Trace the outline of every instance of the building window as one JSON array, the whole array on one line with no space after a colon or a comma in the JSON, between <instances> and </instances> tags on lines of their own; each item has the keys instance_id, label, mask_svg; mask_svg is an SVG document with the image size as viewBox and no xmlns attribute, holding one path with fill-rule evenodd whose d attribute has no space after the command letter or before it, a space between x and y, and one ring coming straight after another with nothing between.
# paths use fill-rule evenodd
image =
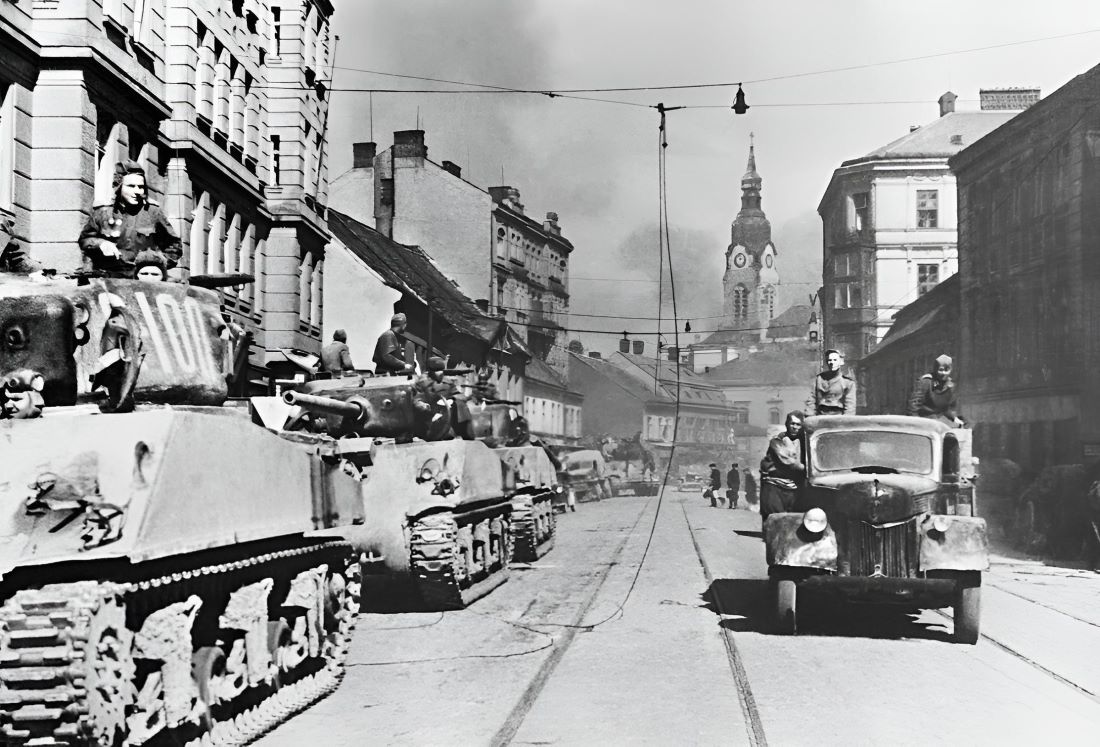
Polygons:
<instances>
[{"instance_id":1,"label":"building window","mask_svg":"<svg viewBox=\"0 0 1100 747\"><path fill-rule=\"evenodd\" d=\"M938 190L917 190L917 222L918 228L934 228L938 227Z\"/></svg>"},{"instance_id":2,"label":"building window","mask_svg":"<svg viewBox=\"0 0 1100 747\"><path fill-rule=\"evenodd\" d=\"M272 8L272 29L274 53L275 56L280 56L282 52L283 32L282 27L281 8Z\"/></svg>"},{"instance_id":3,"label":"building window","mask_svg":"<svg viewBox=\"0 0 1100 747\"><path fill-rule=\"evenodd\" d=\"M766 286L762 292L760 300L760 310L762 315L769 320L774 318L775 294L775 289L771 286Z\"/></svg>"},{"instance_id":4,"label":"building window","mask_svg":"<svg viewBox=\"0 0 1100 747\"><path fill-rule=\"evenodd\" d=\"M922 296L936 286L939 282L939 264L918 264L918 296Z\"/></svg>"},{"instance_id":5,"label":"building window","mask_svg":"<svg viewBox=\"0 0 1100 747\"><path fill-rule=\"evenodd\" d=\"M853 194L851 198L854 220L853 227L856 232L862 233L870 227L869 212L869 193L864 192Z\"/></svg>"},{"instance_id":6,"label":"building window","mask_svg":"<svg viewBox=\"0 0 1100 747\"><path fill-rule=\"evenodd\" d=\"M838 278L854 276L858 274L858 259L857 255L848 253L834 255L834 277Z\"/></svg>"},{"instance_id":7,"label":"building window","mask_svg":"<svg viewBox=\"0 0 1100 747\"><path fill-rule=\"evenodd\" d=\"M746 320L748 316L749 292L745 286L738 284L733 291L733 316L735 321L742 321Z\"/></svg>"},{"instance_id":8,"label":"building window","mask_svg":"<svg viewBox=\"0 0 1100 747\"><path fill-rule=\"evenodd\" d=\"M275 185L281 184L281 155L280 151L281 145L281 136L272 134L271 137L272 159L272 177Z\"/></svg>"},{"instance_id":9,"label":"building window","mask_svg":"<svg viewBox=\"0 0 1100 747\"><path fill-rule=\"evenodd\" d=\"M11 212L13 205L15 166L14 162L15 152L15 109L14 102L17 88L13 85L6 85L0 88L0 210Z\"/></svg>"},{"instance_id":10,"label":"building window","mask_svg":"<svg viewBox=\"0 0 1100 747\"><path fill-rule=\"evenodd\" d=\"M771 407L769 411L769 416L770 424L774 425L778 425L782 424L782 416L780 408L776 407Z\"/></svg>"},{"instance_id":11,"label":"building window","mask_svg":"<svg viewBox=\"0 0 1100 747\"><path fill-rule=\"evenodd\" d=\"M839 309L859 308L862 304L861 291L861 286L857 283L838 283L834 286L835 294L835 299L834 308Z\"/></svg>"}]
</instances>

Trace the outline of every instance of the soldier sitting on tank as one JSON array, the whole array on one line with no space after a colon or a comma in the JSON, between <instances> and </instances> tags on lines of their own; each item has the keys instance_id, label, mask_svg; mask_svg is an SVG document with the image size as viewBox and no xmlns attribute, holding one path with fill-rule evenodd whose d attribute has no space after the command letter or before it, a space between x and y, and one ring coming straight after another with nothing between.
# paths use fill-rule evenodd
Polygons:
<instances>
[{"instance_id":1,"label":"soldier sitting on tank","mask_svg":"<svg viewBox=\"0 0 1100 747\"><path fill-rule=\"evenodd\" d=\"M347 344L347 335L345 329L336 329L333 334L332 341L322 348L320 355L320 372L335 376L355 373L355 368L350 355L350 349Z\"/></svg>"},{"instance_id":2,"label":"soldier sitting on tank","mask_svg":"<svg viewBox=\"0 0 1100 747\"><path fill-rule=\"evenodd\" d=\"M84 255L86 270L100 271L110 277L131 278L134 274L136 256L144 250L155 249L166 257L166 269L175 267L181 255L181 241L162 210L157 204L147 199L145 171L141 165L133 161L117 163L113 185L115 190L113 203L95 206L79 237L79 245Z\"/></svg>"},{"instance_id":3,"label":"soldier sitting on tank","mask_svg":"<svg viewBox=\"0 0 1100 747\"><path fill-rule=\"evenodd\" d=\"M804 415L799 411L791 411L786 418L784 432L770 441L765 457L761 460L761 489L760 512L763 521L772 513L779 513L793 510L798 490L804 479L805 469L802 458L801 443Z\"/></svg>"},{"instance_id":4,"label":"soldier sitting on tank","mask_svg":"<svg viewBox=\"0 0 1100 747\"><path fill-rule=\"evenodd\" d=\"M415 369L413 365L406 362L402 356L404 350L399 338L406 328L407 324L406 315L398 312L391 317L390 329L383 332L378 338L373 358L375 366L375 374L380 376L409 374L413 373Z\"/></svg>"},{"instance_id":5,"label":"soldier sitting on tank","mask_svg":"<svg viewBox=\"0 0 1100 747\"><path fill-rule=\"evenodd\" d=\"M952 426L960 426L964 423L958 414L957 393L955 383L951 376L953 359L946 355L941 355L935 359L931 373L924 374L917 382L910 399L908 410L909 415L935 419Z\"/></svg>"},{"instance_id":6,"label":"soldier sitting on tank","mask_svg":"<svg viewBox=\"0 0 1100 747\"><path fill-rule=\"evenodd\" d=\"M420 432L425 440L440 440L453 438L456 431L461 434L469 430L470 414L465 400L455 382L445 374L446 364L442 358L432 355L427 362L427 373L417 377L414 383L413 405L420 418Z\"/></svg>"},{"instance_id":7,"label":"soldier sitting on tank","mask_svg":"<svg viewBox=\"0 0 1100 747\"><path fill-rule=\"evenodd\" d=\"M471 400L476 404L499 402L498 391L495 385L490 381L491 371L483 371L478 373L471 396Z\"/></svg>"}]
</instances>

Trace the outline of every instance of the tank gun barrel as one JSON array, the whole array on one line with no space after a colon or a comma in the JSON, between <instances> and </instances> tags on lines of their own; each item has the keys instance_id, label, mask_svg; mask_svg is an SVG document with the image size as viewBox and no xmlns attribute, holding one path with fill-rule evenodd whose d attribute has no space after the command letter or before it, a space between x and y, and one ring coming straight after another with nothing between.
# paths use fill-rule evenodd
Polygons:
<instances>
[{"instance_id":1,"label":"tank gun barrel","mask_svg":"<svg viewBox=\"0 0 1100 747\"><path fill-rule=\"evenodd\" d=\"M352 418L357 420L362 418L365 413L362 407L354 402L347 402L328 397L307 394L294 391L288 391L283 394L283 399L287 404L300 406L314 412Z\"/></svg>"}]
</instances>

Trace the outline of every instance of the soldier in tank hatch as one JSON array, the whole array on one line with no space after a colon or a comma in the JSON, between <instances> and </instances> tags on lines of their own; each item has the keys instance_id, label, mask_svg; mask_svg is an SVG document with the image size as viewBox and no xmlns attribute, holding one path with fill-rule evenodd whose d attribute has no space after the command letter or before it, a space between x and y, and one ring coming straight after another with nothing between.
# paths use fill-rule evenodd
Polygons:
<instances>
[{"instance_id":1,"label":"soldier in tank hatch","mask_svg":"<svg viewBox=\"0 0 1100 747\"><path fill-rule=\"evenodd\" d=\"M963 425L958 413L957 394L955 383L952 377L952 358L944 354L936 358L931 372L923 375L917 382L910 399L908 411L909 415L936 419L953 426Z\"/></svg>"},{"instance_id":2,"label":"soldier in tank hatch","mask_svg":"<svg viewBox=\"0 0 1100 747\"><path fill-rule=\"evenodd\" d=\"M403 359L403 346L399 337L404 331L407 325L406 315L398 312L391 317L390 329L383 332L378 338L373 357L376 375L394 375L409 374L414 372L414 366Z\"/></svg>"},{"instance_id":3,"label":"soldier in tank hatch","mask_svg":"<svg viewBox=\"0 0 1100 747\"><path fill-rule=\"evenodd\" d=\"M168 264L167 259L160 251L146 250L139 253L134 260L134 279L150 282L163 282L168 279L167 274Z\"/></svg>"},{"instance_id":4,"label":"soldier in tank hatch","mask_svg":"<svg viewBox=\"0 0 1100 747\"><path fill-rule=\"evenodd\" d=\"M826 351L824 358L825 369L814 377L810 394L806 402L806 408L812 415L856 415L856 381L841 371L844 364L843 355L837 350L831 349Z\"/></svg>"},{"instance_id":5,"label":"soldier in tank hatch","mask_svg":"<svg viewBox=\"0 0 1100 747\"><path fill-rule=\"evenodd\" d=\"M147 199L145 174L142 166L134 161L126 161L117 164L113 182L114 198L111 204L94 206L91 214L80 234L78 242L85 259L85 269L101 271L110 277L133 278L137 255L146 250L155 250L164 255L168 270L177 265L182 252L180 239L160 207Z\"/></svg>"},{"instance_id":6,"label":"soldier in tank hatch","mask_svg":"<svg viewBox=\"0 0 1100 747\"><path fill-rule=\"evenodd\" d=\"M355 372L355 368L350 355L350 349L347 343L347 335L345 329L336 329L333 334L332 341L323 347L320 354L320 371L329 373L334 376L339 376L346 372Z\"/></svg>"}]
</instances>

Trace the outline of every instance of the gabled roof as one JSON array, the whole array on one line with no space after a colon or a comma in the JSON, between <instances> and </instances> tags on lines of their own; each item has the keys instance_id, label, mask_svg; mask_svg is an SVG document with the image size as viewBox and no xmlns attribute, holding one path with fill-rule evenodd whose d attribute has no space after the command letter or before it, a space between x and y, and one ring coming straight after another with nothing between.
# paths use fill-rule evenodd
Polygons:
<instances>
[{"instance_id":1,"label":"gabled roof","mask_svg":"<svg viewBox=\"0 0 1100 747\"><path fill-rule=\"evenodd\" d=\"M821 369L818 349L805 342L763 344L762 349L754 353L747 353L736 359L712 368L704 376L712 384L719 382L727 385L764 386L781 386L805 384L808 388L813 377Z\"/></svg>"},{"instance_id":2,"label":"gabled roof","mask_svg":"<svg viewBox=\"0 0 1100 747\"><path fill-rule=\"evenodd\" d=\"M1016 110L989 110L985 111L973 111L951 112L861 157L843 162L843 166L877 160L919 158L948 158L962 150L1020 113Z\"/></svg>"},{"instance_id":3,"label":"gabled roof","mask_svg":"<svg viewBox=\"0 0 1100 747\"><path fill-rule=\"evenodd\" d=\"M566 376L536 356L532 358L525 366L524 375L527 380L537 382L581 396L580 393L570 387Z\"/></svg>"},{"instance_id":4,"label":"gabled roof","mask_svg":"<svg viewBox=\"0 0 1100 747\"><path fill-rule=\"evenodd\" d=\"M344 214L330 209L328 215L328 224L333 233L350 251L381 276L386 283L399 290L412 293L455 330L492 345L503 345L508 351L530 356L525 344L504 320L487 316L442 273L427 254L418 247L399 244L374 229Z\"/></svg>"},{"instance_id":5,"label":"gabled roof","mask_svg":"<svg viewBox=\"0 0 1100 747\"><path fill-rule=\"evenodd\" d=\"M651 377L647 385L641 377L626 375L621 368L602 358L595 358L570 352L570 366L584 367L609 379L615 383L629 394L644 402L660 402L670 404L674 404L674 399L668 395L660 388L655 388Z\"/></svg>"},{"instance_id":6,"label":"gabled roof","mask_svg":"<svg viewBox=\"0 0 1100 747\"><path fill-rule=\"evenodd\" d=\"M624 353L615 353L608 357L608 364L620 370L624 374L652 390L655 376L658 378L659 389L663 390L666 397L674 401L677 387L677 368L679 368L679 387L681 404L709 406L728 406L728 402L721 390L715 387L700 375L687 367L678 365L671 361Z\"/></svg>"}]
</instances>

